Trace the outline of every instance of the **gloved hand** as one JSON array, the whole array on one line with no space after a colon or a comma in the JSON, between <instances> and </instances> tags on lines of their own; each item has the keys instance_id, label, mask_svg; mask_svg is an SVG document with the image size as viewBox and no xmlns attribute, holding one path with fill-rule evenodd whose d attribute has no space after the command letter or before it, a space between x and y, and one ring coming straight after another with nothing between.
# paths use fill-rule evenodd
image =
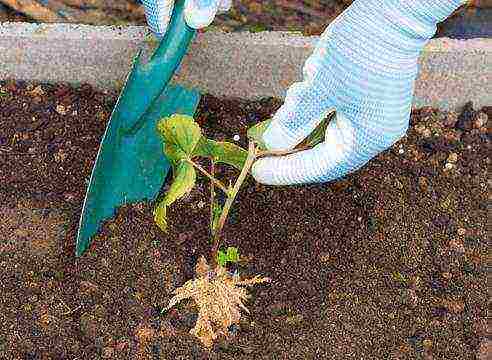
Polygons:
<instances>
[{"instance_id":1,"label":"gloved hand","mask_svg":"<svg viewBox=\"0 0 492 360\"><path fill-rule=\"evenodd\" d=\"M231 8L232 0L185 0L185 22L192 28L197 29L205 27L211 24L217 13L228 11ZM171 18L174 5L174 0L142 0L145 10L146 17L149 27L156 36L161 37L165 34L166 30Z\"/></svg>"},{"instance_id":2,"label":"gloved hand","mask_svg":"<svg viewBox=\"0 0 492 360\"><path fill-rule=\"evenodd\" d=\"M288 90L284 104L274 115L271 123L263 135L265 146L271 150L287 150L293 148L308 135L332 110L336 110L336 115L327 128L325 141L312 149L281 157L272 157L260 159L253 165L252 174L258 182L270 185L277 185L326 182L343 176L361 167L377 154L391 146L404 135L408 127L416 76L418 71L418 58L423 48L436 31L436 25L455 11L466 0L357 0L331 23L322 35L313 53L306 62L303 69L303 81L292 85Z\"/></svg>"}]
</instances>

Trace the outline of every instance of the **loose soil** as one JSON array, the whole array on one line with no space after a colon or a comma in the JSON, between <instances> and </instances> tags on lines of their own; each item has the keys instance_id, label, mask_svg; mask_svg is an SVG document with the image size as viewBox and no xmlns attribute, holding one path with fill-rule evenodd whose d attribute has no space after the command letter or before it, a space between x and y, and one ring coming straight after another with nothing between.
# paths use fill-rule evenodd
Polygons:
<instances>
[{"instance_id":1,"label":"loose soil","mask_svg":"<svg viewBox=\"0 0 492 360\"><path fill-rule=\"evenodd\" d=\"M486 123L492 108L476 109L469 103L459 115L426 108L413 111L408 135L357 173L328 184L276 188L257 185L250 179L244 187L224 232L225 244L238 247L247 260L238 267L244 275L259 274L273 278L273 283L256 288L248 305L249 310L231 340L222 340L208 354L188 332L196 320L193 304L188 303L160 316L174 289L193 276L193 267L199 255L208 253L207 210L208 190L205 181L169 211L170 231L165 235L153 224L151 203L141 203L124 206L101 229L89 251L82 258L74 258L75 232L88 177L107 121L117 94L98 92L85 85L75 88L65 85L0 83L0 224L0 359L419 359L485 359L489 345L487 323L487 219L490 136ZM277 98L251 102L203 96L197 117L208 136L230 140L238 133L244 146L247 127L271 115L282 103Z\"/></svg>"}]
</instances>

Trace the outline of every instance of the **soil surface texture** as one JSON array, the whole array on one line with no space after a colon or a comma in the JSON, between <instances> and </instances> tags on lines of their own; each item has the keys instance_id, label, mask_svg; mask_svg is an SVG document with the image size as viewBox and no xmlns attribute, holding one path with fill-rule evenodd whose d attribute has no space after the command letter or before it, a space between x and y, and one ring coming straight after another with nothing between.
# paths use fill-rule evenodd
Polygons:
<instances>
[{"instance_id":1,"label":"soil surface texture","mask_svg":"<svg viewBox=\"0 0 492 360\"><path fill-rule=\"evenodd\" d=\"M276 188L258 185L250 178L240 193L224 233L224 245L237 246L245 260L238 268L244 276L258 274L272 278L272 283L255 288L248 303L250 314L245 314L232 339L219 341L209 353L187 332L194 325L196 310L191 302L185 303L166 313L160 314L175 289L193 276L193 267L199 255L209 253L208 216L208 185L204 180L185 198L169 210L169 233L163 234L153 222L153 204L143 202L122 207L101 229L89 251L79 259L74 257L75 234L86 185L103 132L117 94L97 92L90 87L0 82L0 325L0 358L10 359L458 359L486 359L490 344L487 323L487 210L490 181L488 177L490 142L489 122L492 108L474 109L470 103L459 114L426 108L413 111L408 135L356 173L328 184ZM209 137L230 140L237 134L243 146L247 128L271 115L282 103L277 98L251 102L203 96L196 119Z\"/></svg>"}]
</instances>

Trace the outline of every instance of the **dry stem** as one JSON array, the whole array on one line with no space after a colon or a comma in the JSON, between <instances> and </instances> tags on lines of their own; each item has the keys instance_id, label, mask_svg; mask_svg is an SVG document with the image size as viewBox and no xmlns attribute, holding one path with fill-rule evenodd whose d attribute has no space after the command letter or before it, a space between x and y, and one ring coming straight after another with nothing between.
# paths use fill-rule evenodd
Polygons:
<instances>
[{"instance_id":1,"label":"dry stem","mask_svg":"<svg viewBox=\"0 0 492 360\"><path fill-rule=\"evenodd\" d=\"M215 188L214 183L212 180L210 183L210 228L211 234L213 237L214 231L213 227L214 219L214 210L215 192ZM215 178L215 163L213 159L211 159L210 171L210 175L214 178Z\"/></svg>"},{"instance_id":2,"label":"dry stem","mask_svg":"<svg viewBox=\"0 0 492 360\"><path fill-rule=\"evenodd\" d=\"M212 175L205 170L202 166L194 162L190 159L185 160L187 161L196 168L204 175L207 177L218 187L226 194L228 194L228 189L218 180Z\"/></svg>"},{"instance_id":3,"label":"dry stem","mask_svg":"<svg viewBox=\"0 0 492 360\"><path fill-rule=\"evenodd\" d=\"M292 154L310 149L310 147L308 146L301 146L301 147L289 150L273 150L259 151L255 154L257 158L263 157L274 156L284 156Z\"/></svg>"}]
</instances>

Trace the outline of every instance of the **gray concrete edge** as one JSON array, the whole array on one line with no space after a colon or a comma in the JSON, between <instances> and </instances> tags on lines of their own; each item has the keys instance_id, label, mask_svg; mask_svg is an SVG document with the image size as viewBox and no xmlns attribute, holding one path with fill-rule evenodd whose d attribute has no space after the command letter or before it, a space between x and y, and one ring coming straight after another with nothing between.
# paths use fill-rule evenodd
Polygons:
<instances>
[{"instance_id":1,"label":"gray concrete edge","mask_svg":"<svg viewBox=\"0 0 492 360\"><path fill-rule=\"evenodd\" d=\"M61 24L2 23L0 27L0 79L13 79L48 82L88 83L99 88L120 88L124 82L134 56L140 48L151 48L155 43L145 27L135 26L122 27ZM235 33L205 32L198 35L174 80L184 85L199 88L201 92L223 97L237 97L248 99L272 96L283 98L286 90L291 84L301 79L303 64L312 51L318 38L291 33L272 32L252 33ZM477 107L492 105L492 38L461 40L438 38L430 41L420 59L420 70L416 83L414 101L414 107L430 106L454 110L461 108L468 101L473 101Z\"/></svg>"}]
</instances>

